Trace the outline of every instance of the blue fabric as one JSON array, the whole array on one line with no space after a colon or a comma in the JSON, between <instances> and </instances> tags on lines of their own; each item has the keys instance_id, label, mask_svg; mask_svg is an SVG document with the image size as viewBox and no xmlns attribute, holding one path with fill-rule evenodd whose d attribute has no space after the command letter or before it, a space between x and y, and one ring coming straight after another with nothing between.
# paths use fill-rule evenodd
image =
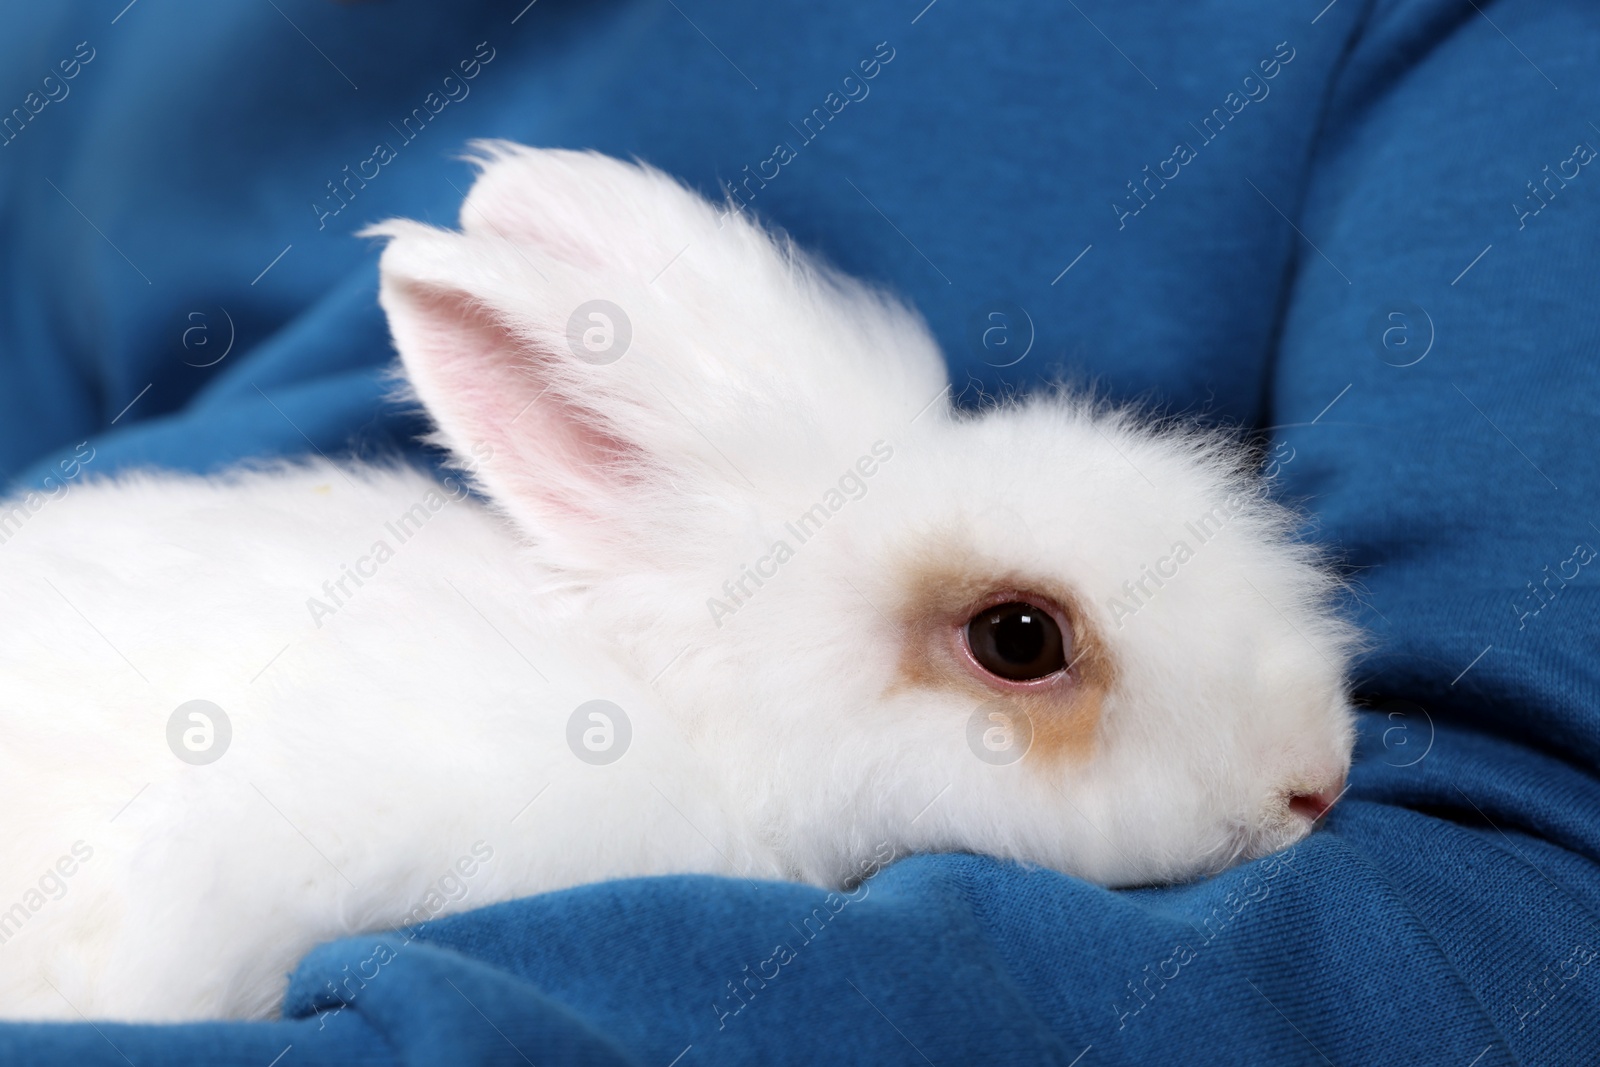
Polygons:
<instances>
[{"instance_id":1,"label":"blue fabric","mask_svg":"<svg viewBox=\"0 0 1600 1067\"><path fill-rule=\"evenodd\" d=\"M50 488L88 441L93 472L146 463L207 470L255 455L412 453L417 421L383 401L390 350L375 302L375 251L351 232L388 214L452 220L470 173L455 157L469 137L494 136L639 156L712 192L790 143L797 157L754 194L752 206L850 271L894 286L927 314L968 397L1062 375L1165 409L1254 428L1286 497L1306 502L1357 582L1352 610L1375 636L1357 680L1370 710L1350 791L1319 833L1291 851L1191 886L1111 892L1054 874L967 856L913 856L874 876L843 905L803 887L692 877L614 883L507 903L400 933L324 945L294 976L286 1021L269 1024L0 1026L0 1056L13 1063L431 1063L1264 1063L1589 1064L1600 1058L1600 489L1596 228L1600 12L1575 0L1195 0L1184 5L910 2L746 5L708 0L201 3L116 0L17 7L0 42L0 115L38 110L0 136L0 474ZM383 140L398 154L344 206L327 189ZM396 128L428 96L465 86L410 142ZM807 141L801 122L832 93L858 96ZM843 83L883 41L894 55L869 82ZM444 83L487 42L474 79Z\"/></svg>"}]
</instances>

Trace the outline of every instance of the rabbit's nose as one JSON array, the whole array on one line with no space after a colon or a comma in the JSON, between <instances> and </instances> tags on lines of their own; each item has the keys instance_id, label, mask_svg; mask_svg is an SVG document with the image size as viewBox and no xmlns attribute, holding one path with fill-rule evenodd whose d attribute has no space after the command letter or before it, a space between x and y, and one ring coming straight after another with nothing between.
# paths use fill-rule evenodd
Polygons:
<instances>
[{"instance_id":1,"label":"rabbit's nose","mask_svg":"<svg viewBox=\"0 0 1600 1067\"><path fill-rule=\"evenodd\" d=\"M1313 822L1322 818L1342 796L1346 788L1342 780L1337 787L1310 793L1294 794L1289 798L1289 808L1292 813L1304 817Z\"/></svg>"}]
</instances>

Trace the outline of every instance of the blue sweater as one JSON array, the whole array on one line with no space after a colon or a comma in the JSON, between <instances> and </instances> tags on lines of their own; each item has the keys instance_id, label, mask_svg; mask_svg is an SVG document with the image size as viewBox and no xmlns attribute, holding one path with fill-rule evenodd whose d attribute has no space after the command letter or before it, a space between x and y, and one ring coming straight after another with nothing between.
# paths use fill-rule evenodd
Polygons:
<instances>
[{"instance_id":1,"label":"blue sweater","mask_svg":"<svg viewBox=\"0 0 1600 1067\"><path fill-rule=\"evenodd\" d=\"M318 948L294 974L284 1021L258 1024L0 1026L0 1058L24 1063L810 1064L1416 1063L1467 1066L1600 1063L1600 374L1596 370L1600 148L1600 11L1574 0L1202 0L1181 4L956 0L745 5L713 0L395 0L379 3L109 0L16 6L0 22L0 475L51 492L85 472L154 463L203 471L262 454L414 454L419 422L382 399L391 351L376 299L375 249L351 233L390 214L452 221L471 174L457 157L466 139L489 136L638 156L715 194L720 186L845 269L895 288L929 318L967 400L1054 377L1256 433L1283 496L1305 505L1356 581L1349 610L1374 636L1356 679L1367 712L1351 789L1322 830L1290 851L1193 885L1114 892L1045 871L965 855L911 856L841 898L797 886L685 877L611 883L537 897Z\"/></svg>"}]
</instances>

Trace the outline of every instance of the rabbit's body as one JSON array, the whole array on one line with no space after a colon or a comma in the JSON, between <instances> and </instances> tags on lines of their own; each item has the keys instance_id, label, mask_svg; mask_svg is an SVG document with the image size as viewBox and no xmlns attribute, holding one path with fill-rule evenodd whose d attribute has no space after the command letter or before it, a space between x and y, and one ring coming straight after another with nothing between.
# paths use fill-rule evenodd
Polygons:
<instances>
[{"instance_id":1,"label":"rabbit's body","mask_svg":"<svg viewBox=\"0 0 1600 1067\"><path fill-rule=\"evenodd\" d=\"M452 477L319 463L209 479L144 474L75 487L0 546L0 794L16 817L0 851L0 938L0 1010L9 1016L187 1018L270 1014L295 959L320 940L605 877L697 871L840 885L892 854L957 848L1022 859L1114 885L1186 877L1298 840L1341 785L1352 743L1342 675L1353 632L1327 609L1330 582L1230 444L1053 397L969 417L951 411L939 353L919 320L892 302L823 269L656 173L596 156L490 146L457 232L388 222L382 296L410 384L488 505ZM201 699L223 709L232 733L220 758L200 765L185 747L183 705Z\"/></svg>"},{"instance_id":2,"label":"rabbit's body","mask_svg":"<svg viewBox=\"0 0 1600 1067\"><path fill-rule=\"evenodd\" d=\"M561 886L634 874L736 870L759 879L787 874L740 819L751 807L661 720L652 692L611 656L604 636L531 606L539 602L507 525L474 499L419 473L315 465L218 481L162 476L76 488L0 549L0 581L10 610L0 615L5 745L0 746L0 805L15 814L0 845L6 895L0 907L0 1006L12 1017L216 1017L269 1012L296 960L319 941ZM633 733L624 760L606 767L580 763L566 740L570 713L595 697L625 708ZM207 699L225 711L233 735L220 759L200 767L179 760L170 746L167 722L181 703ZM38 884L63 856L75 870ZM346 573L372 571L359 587Z\"/></svg>"}]
</instances>

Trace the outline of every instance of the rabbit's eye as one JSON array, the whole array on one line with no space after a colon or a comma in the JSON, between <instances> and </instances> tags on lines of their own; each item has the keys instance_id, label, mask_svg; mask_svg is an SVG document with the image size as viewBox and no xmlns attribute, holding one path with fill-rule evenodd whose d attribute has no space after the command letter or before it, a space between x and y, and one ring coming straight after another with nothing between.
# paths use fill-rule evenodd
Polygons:
<instances>
[{"instance_id":1,"label":"rabbit's eye","mask_svg":"<svg viewBox=\"0 0 1600 1067\"><path fill-rule=\"evenodd\" d=\"M1066 644L1060 627L1050 612L1033 604L1021 602L1007 602L985 609L970 620L966 628L967 643L973 657L983 669L1001 678L1013 681L1031 681L1059 672L1066 667Z\"/></svg>"}]
</instances>

